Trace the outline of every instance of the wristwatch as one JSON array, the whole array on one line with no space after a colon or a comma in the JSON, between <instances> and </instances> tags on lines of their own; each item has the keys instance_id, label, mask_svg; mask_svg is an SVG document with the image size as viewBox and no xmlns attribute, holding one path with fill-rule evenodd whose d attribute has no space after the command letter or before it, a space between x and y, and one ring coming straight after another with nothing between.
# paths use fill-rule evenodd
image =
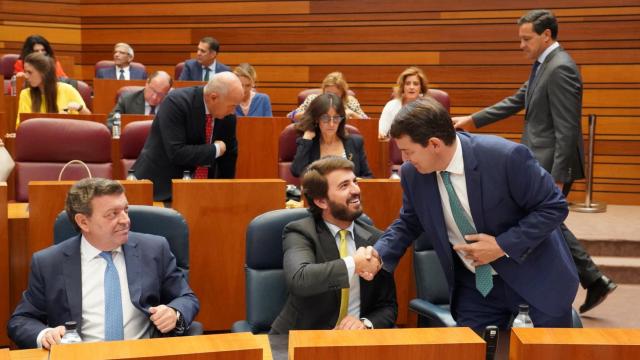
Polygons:
<instances>
[{"instance_id":1,"label":"wristwatch","mask_svg":"<svg viewBox=\"0 0 640 360\"><path fill-rule=\"evenodd\" d=\"M183 334L186 329L185 322L183 317L179 311L174 309L177 315L176 326L174 330L177 334Z\"/></svg>"},{"instance_id":2,"label":"wristwatch","mask_svg":"<svg viewBox=\"0 0 640 360\"><path fill-rule=\"evenodd\" d=\"M374 328L372 323L369 319L365 318L361 318L360 320L361 320L366 329L372 329Z\"/></svg>"}]
</instances>

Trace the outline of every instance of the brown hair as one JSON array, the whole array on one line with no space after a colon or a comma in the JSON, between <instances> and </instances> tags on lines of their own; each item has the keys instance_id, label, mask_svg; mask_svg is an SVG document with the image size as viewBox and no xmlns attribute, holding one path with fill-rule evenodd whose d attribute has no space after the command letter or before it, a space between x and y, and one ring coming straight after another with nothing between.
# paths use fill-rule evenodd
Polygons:
<instances>
[{"instance_id":1,"label":"brown hair","mask_svg":"<svg viewBox=\"0 0 640 360\"><path fill-rule=\"evenodd\" d=\"M404 94L404 84L407 77L417 75L421 83L420 90L423 95L426 95L428 90L428 81L426 76L423 71L419 68L415 66L411 66L402 72L397 79L396 85L393 88L395 96L398 98L402 98Z\"/></svg>"},{"instance_id":2,"label":"brown hair","mask_svg":"<svg viewBox=\"0 0 640 360\"><path fill-rule=\"evenodd\" d=\"M322 209L315 204L313 200L327 198L328 190L328 182L326 176L333 171L342 169L354 171L354 163L342 157L336 156L329 156L315 161L308 166L303 174L301 182L302 192L306 199L309 207L309 211L317 218L321 217Z\"/></svg>"},{"instance_id":3,"label":"brown hair","mask_svg":"<svg viewBox=\"0 0 640 360\"><path fill-rule=\"evenodd\" d=\"M67 195L65 205L65 209L68 217L75 230L79 232L80 228L75 221L75 214L83 214L89 217L92 215L91 201L96 197L108 195L120 195L125 191L123 186L118 181L102 178L85 178L75 183L70 189Z\"/></svg>"},{"instance_id":4,"label":"brown hair","mask_svg":"<svg viewBox=\"0 0 640 360\"><path fill-rule=\"evenodd\" d=\"M343 117L343 119L340 123L337 130L337 136L343 141L348 137L345 127L346 121L346 114L343 102L341 100L338 96L332 93L318 95L314 100L313 99L299 121L296 125L296 129L301 132L310 131L314 131L319 138L320 133L319 122L320 117L328 112L330 108L333 108L337 114Z\"/></svg>"},{"instance_id":5,"label":"brown hair","mask_svg":"<svg viewBox=\"0 0 640 360\"><path fill-rule=\"evenodd\" d=\"M41 93L40 87L30 87L30 94L32 105L31 111L34 113L40 112L42 101L44 101L46 105L46 112L51 113L58 113L59 111L57 104L57 87L56 66L54 58L40 53L30 53L24 60L25 64L28 63L41 75L44 92L44 94Z\"/></svg>"}]
</instances>

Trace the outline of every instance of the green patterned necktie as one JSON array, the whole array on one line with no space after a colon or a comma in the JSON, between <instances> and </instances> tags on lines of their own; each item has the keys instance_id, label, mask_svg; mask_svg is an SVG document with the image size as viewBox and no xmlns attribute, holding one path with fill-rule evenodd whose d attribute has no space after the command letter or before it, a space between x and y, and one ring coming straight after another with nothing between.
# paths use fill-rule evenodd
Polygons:
<instances>
[{"instance_id":1,"label":"green patterned necktie","mask_svg":"<svg viewBox=\"0 0 640 360\"><path fill-rule=\"evenodd\" d=\"M460 231L463 236L474 234L478 234L471 220L470 215L466 213L466 212L462 206L450 180L450 173L446 171L442 171L441 176L449 198L449 202L454 220ZM481 294L486 297L493 287L492 270L489 264L477 266L475 269L476 287Z\"/></svg>"}]
</instances>

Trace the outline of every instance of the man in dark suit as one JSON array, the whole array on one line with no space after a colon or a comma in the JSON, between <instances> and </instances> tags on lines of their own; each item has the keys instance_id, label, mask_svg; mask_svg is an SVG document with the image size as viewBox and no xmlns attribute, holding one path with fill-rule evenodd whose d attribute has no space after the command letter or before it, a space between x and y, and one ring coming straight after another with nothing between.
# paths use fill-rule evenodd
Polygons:
<instances>
[{"instance_id":1,"label":"man in dark suit","mask_svg":"<svg viewBox=\"0 0 640 360\"><path fill-rule=\"evenodd\" d=\"M520 47L530 61L534 61L531 76L515 94L492 106L468 116L452 118L457 127L466 128L481 127L516 114L525 108L525 125L521 142L530 148L537 160L553 177L566 197L569 193L573 181L584 178L584 159L581 123L582 96L583 86L577 65L567 52L557 43L558 24L554 14L547 10L533 10L520 18L518 22L519 27ZM570 248L583 287L587 289L587 297L584 304L580 307L580 312L586 312L601 303L617 286L613 281L603 275L584 248L570 230L562 223L562 232Z\"/></svg>"},{"instance_id":2,"label":"man in dark suit","mask_svg":"<svg viewBox=\"0 0 640 360\"><path fill-rule=\"evenodd\" d=\"M177 89L169 93L154 120L148 138L134 166L136 179L150 179L154 184L154 200L165 201L171 199L171 179L182 179L184 171L189 171L194 178L234 178L238 151L236 135L236 118L234 114L235 108L244 95L241 83L237 76L229 71L213 75L206 86L191 87Z\"/></svg>"},{"instance_id":3,"label":"man in dark suit","mask_svg":"<svg viewBox=\"0 0 640 360\"><path fill-rule=\"evenodd\" d=\"M183 70L178 80L197 81L208 81L214 74L232 71L229 67L222 63L216 60L220 45L216 39L212 37L205 37L200 40L197 50L196 59L193 59L185 61Z\"/></svg>"},{"instance_id":4,"label":"man in dark suit","mask_svg":"<svg viewBox=\"0 0 640 360\"><path fill-rule=\"evenodd\" d=\"M283 309L272 325L272 334L287 334L290 330L307 329L357 329L393 327L397 316L397 306L394 280L391 274L382 269L371 282L360 280L359 273L364 272L372 273L380 268L379 258L365 259L365 248L373 245L381 232L359 219L363 211L360 202L360 192L353 169L353 162L340 157L327 157L310 164L302 179L302 188L309 205L310 216L287 225L284 230L283 241L284 260L283 265L286 280L289 287L289 296Z\"/></svg>"},{"instance_id":5,"label":"man in dark suit","mask_svg":"<svg viewBox=\"0 0 640 360\"><path fill-rule=\"evenodd\" d=\"M120 96L117 103L107 118L107 126L111 129L113 125L114 115L117 112L121 114L134 114L155 115L159 108L159 106L171 89L173 81L170 75L163 71L156 71L147 80L144 89L126 94Z\"/></svg>"},{"instance_id":6,"label":"man in dark suit","mask_svg":"<svg viewBox=\"0 0 640 360\"><path fill-rule=\"evenodd\" d=\"M568 213L567 203L550 175L541 167L525 146L497 137L456 133L448 113L437 101L427 97L406 105L395 118L390 133L397 143L405 162L401 169L401 180L404 196L400 216L385 232L375 246L384 263L384 268L392 271L407 248L421 233L426 232L424 238L433 244L449 285L452 315L459 326L468 326L480 331L488 325L496 325L503 329L508 328L510 318L518 313L518 304L528 304L534 325L538 327L570 327L572 322L571 305L576 293L578 281L574 264L559 228Z\"/></svg>"},{"instance_id":7,"label":"man in dark suit","mask_svg":"<svg viewBox=\"0 0 640 360\"><path fill-rule=\"evenodd\" d=\"M70 220L82 234L35 253L32 260L28 287L8 323L8 335L21 348L49 347L59 342L65 331L64 322L75 321L83 341L96 341L147 338L158 332L169 335L184 335L199 310L199 302L178 267L165 238L151 235L129 232L130 220L127 214L128 205L122 184L112 180L95 178L81 180L72 186L66 199L66 210Z\"/></svg>"},{"instance_id":8,"label":"man in dark suit","mask_svg":"<svg viewBox=\"0 0 640 360\"><path fill-rule=\"evenodd\" d=\"M119 43L114 46L114 60L115 66L107 68L99 69L96 73L96 78L106 79L129 80L142 80L147 79L147 73L142 69L130 66L131 63L134 57L134 52L132 47L126 43Z\"/></svg>"}]
</instances>

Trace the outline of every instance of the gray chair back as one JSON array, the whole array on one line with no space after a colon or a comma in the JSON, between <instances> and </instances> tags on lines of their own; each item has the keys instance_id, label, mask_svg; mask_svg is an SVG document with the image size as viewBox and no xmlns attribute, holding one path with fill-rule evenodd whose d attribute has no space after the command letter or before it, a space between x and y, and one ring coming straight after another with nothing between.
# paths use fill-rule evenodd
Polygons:
<instances>
[{"instance_id":1,"label":"gray chair back","mask_svg":"<svg viewBox=\"0 0 640 360\"><path fill-rule=\"evenodd\" d=\"M131 231L156 235L165 237L169 244L170 248L176 259L177 267L182 271L188 280L189 266L189 231L186 221L182 215L174 209L141 205L129 205L129 216L131 220ZM66 211L62 211L57 217L54 224L54 243L57 244L78 234L70 222L67 216Z\"/></svg>"}]
</instances>

